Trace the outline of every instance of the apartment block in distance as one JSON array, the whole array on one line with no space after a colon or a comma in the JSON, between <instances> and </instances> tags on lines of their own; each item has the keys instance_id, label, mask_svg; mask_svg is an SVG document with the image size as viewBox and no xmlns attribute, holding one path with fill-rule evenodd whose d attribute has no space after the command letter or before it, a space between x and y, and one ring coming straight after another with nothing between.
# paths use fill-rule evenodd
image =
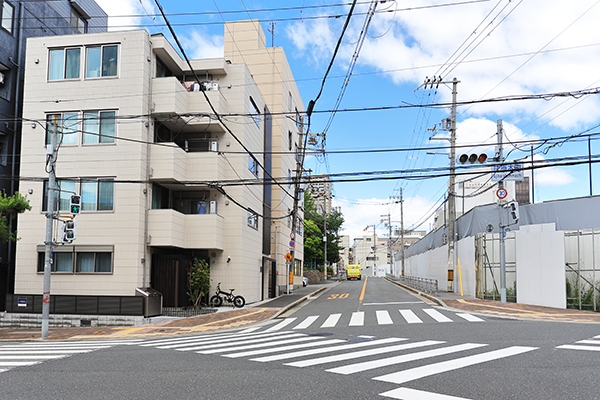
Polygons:
<instances>
[{"instance_id":1,"label":"apartment block in distance","mask_svg":"<svg viewBox=\"0 0 600 400\"><path fill-rule=\"evenodd\" d=\"M20 217L15 293L40 294L43 284L45 214L48 194L47 187L46 150L53 121L58 121L58 136L56 174L60 189L56 197L60 214L66 214L71 193L81 194L82 212L76 218L76 239L71 243L62 243L60 235L62 223L55 220L51 294L86 294L100 296L134 296L136 287L151 287L162 292L165 307L181 307L187 304L187 269L194 259L206 260L210 266L213 289L219 281L224 290L232 288L250 303L275 295L274 265L265 266L270 258L271 220L263 218L264 209L272 207L271 192L263 190L262 180L273 173L266 157L271 153L271 143L281 140L272 126L269 107L245 63L222 58L191 60L192 71L162 34L150 35L143 30L74 36L62 36L31 39L28 43L24 117L37 122L24 126L21 177L21 188L29 193L33 209Z\"/></svg>"}]
</instances>

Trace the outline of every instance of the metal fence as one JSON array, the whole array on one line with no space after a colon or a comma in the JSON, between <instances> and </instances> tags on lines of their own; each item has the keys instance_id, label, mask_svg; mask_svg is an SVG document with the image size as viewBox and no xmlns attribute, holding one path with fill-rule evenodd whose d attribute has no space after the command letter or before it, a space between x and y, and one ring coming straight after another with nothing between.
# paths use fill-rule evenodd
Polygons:
<instances>
[{"instance_id":1,"label":"metal fence","mask_svg":"<svg viewBox=\"0 0 600 400\"><path fill-rule=\"evenodd\" d=\"M431 279L418 277L404 276L396 276L387 274L387 277L392 280L399 282L412 288L428 294L437 295L438 291L438 281L435 279Z\"/></svg>"},{"instance_id":2,"label":"metal fence","mask_svg":"<svg viewBox=\"0 0 600 400\"><path fill-rule=\"evenodd\" d=\"M600 311L600 284L599 280L600 276L600 231L594 229L590 230L581 230L565 232L565 267L567 299L567 308L571 308L583 310L596 311Z\"/></svg>"}]
</instances>

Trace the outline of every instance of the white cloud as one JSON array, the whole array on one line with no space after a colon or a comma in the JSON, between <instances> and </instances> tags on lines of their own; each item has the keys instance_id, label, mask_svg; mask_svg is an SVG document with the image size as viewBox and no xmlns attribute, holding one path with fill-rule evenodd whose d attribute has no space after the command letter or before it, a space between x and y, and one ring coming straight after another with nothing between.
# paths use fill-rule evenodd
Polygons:
<instances>
[{"instance_id":1,"label":"white cloud","mask_svg":"<svg viewBox=\"0 0 600 400\"><path fill-rule=\"evenodd\" d=\"M190 30L184 35L180 35L181 42L185 49L191 59L216 58L224 58L224 43L222 35L211 35L199 30Z\"/></svg>"},{"instance_id":2,"label":"white cloud","mask_svg":"<svg viewBox=\"0 0 600 400\"><path fill-rule=\"evenodd\" d=\"M158 11L151 0L96 0L96 2L108 15L109 30L113 31L117 30L138 29L143 20L151 21L160 17L149 17L155 15Z\"/></svg>"}]
</instances>

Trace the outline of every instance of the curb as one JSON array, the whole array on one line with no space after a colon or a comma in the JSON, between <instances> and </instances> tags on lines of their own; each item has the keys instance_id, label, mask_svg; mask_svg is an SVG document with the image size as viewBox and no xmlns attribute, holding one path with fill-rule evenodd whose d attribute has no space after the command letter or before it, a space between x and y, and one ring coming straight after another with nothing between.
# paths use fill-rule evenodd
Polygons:
<instances>
[{"instance_id":1,"label":"curb","mask_svg":"<svg viewBox=\"0 0 600 400\"><path fill-rule=\"evenodd\" d=\"M290 309L305 301L310 297L319 293L327 289L327 288L323 286L321 287L315 291L307 295L302 297L288 305L282 308L274 315L269 319L276 319L282 314L286 312Z\"/></svg>"},{"instance_id":2,"label":"curb","mask_svg":"<svg viewBox=\"0 0 600 400\"><path fill-rule=\"evenodd\" d=\"M422 292L418 290L404 284L397 282L386 277L384 277L385 280L412 292L415 293L432 301L443 307L448 308L448 307L442 300L427 293Z\"/></svg>"}]
</instances>

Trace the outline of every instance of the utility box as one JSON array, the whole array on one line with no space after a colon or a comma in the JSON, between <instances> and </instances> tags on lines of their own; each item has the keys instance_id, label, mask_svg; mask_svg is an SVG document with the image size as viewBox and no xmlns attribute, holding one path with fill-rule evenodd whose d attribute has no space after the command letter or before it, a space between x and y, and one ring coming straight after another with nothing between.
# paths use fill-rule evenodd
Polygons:
<instances>
[{"instance_id":1,"label":"utility box","mask_svg":"<svg viewBox=\"0 0 600 400\"><path fill-rule=\"evenodd\" d=\"M140 288L136 288L136 296L142 296L144 299L143 305L143 309L144 317L149 317L161 315L162 313L163 298L162 293L152 288L148 287L142 287Z\"/></svg>"}]
</instances>

